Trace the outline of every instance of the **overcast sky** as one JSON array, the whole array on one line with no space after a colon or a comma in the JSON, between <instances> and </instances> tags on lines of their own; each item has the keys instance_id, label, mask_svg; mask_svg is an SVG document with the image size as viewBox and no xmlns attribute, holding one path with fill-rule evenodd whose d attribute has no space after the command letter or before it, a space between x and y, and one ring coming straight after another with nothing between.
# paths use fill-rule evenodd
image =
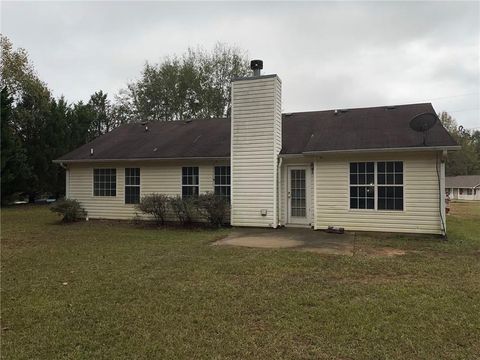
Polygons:
<instances>
[{"instance_id":1,"label":"overcast sky","mask_svg":"<svg viewBox=\"0 0 480 360\"><path fill-rule=\"evenodd\" d=\"M247 50L250 57L264 59L264 73L278 73L283 83L283 111L288 112L422 102L432 102L437 111L448 110L464 127L480 127L480 8L478 2L401 2L335 2L300 3L296 2L242 3L88 2L2 2L1 32L10 38L15 46L27 49L37 71L56 96L65 95L68 101L87 100L93 92L102 89L112 97L129 81L138 77L145 61L158 62L167 54L182 54L187 47L199 45L209 50L218 40Z\"/></svg>"}]
</instances>

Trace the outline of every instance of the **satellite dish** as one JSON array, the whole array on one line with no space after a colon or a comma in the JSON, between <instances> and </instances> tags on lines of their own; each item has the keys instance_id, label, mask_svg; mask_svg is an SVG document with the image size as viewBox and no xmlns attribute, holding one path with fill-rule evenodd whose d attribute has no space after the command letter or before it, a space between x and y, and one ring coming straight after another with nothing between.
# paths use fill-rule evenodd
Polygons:
<instances>
[{"instance_id":1,"label":"satellite dish","mask_svg":"<svg viewBox=\"0 0 480 360\"><path fill-rule=\"evenodd\" d=\"M438 119L436 114L428 112L426 112L417 115L413 117L409 124L411 128L415 131L424 133L423 134L423 145L426 145L426 135L427 131L431 129L436 123Z\"/></svg>"}]
</instances>

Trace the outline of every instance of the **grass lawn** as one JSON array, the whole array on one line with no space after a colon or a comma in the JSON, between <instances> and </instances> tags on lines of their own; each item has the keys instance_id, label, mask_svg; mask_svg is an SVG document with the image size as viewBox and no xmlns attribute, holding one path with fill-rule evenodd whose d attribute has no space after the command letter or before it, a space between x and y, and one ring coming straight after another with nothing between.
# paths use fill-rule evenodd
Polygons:
<instances>
[{"instance_id":1,"label":"grass lawn","mask_svg":"<svg viewBox=\"0 0 480 360\"><path fill-rule=\"evenodd\" d=\"M322 255L288 250L272 250L209 246L212 241L224 235L229 231L140 229L130 225L91 221L61 226L56 216L45 207L18 207L2 209L1 279L2 359L81 359L157 358L204 359L237 358L393 359L480 359L480 202L475 204L455 203L448 218L449 240L445 243L437 238L367 234L357 235L356 247L391 247L406 250L406 255L390 257Z\"/></svg>"}]
</instances>

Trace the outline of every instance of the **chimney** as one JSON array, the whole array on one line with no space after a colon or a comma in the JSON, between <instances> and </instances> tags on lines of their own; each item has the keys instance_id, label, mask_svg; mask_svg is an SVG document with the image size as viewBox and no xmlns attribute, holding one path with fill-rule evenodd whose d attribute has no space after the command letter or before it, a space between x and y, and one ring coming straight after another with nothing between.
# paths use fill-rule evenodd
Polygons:
<instances>
[{"instance_id":1,"label":"chimney","mask_svg":"<svg viewBox=\"0 0 480 360\"><path fill-rule=\"evenodd\" d=\"M258 77L261 75L261 71L263 68L263 62L264 61L256 59L258 60L251 60L250 65L250 67L253 71L253 75L254 77Z\"/></svg>"},{"instance_id":2,"label":"chimney","mask_svg":"<svg viewBox=\"0 0 480 360\"><path fill-rule=\"evenodd\" d=\"M231 139L231 225L237 226L278 227L278 199L277 194L278 156L282 146L281 99L281 79L276 75L259 75L264 63L260 60L254 60L250 63L255 76L234 80L232 84Z\"/></svg>"}]
</instances>

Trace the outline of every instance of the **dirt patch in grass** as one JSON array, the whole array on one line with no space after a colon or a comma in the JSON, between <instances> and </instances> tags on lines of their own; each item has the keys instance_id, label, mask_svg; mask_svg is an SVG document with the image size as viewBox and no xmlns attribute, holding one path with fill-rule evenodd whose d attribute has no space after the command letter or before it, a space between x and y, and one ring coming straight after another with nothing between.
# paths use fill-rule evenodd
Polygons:
<instances>
[{"instance_id":1,"label":"dirt patch in grass","mask_svg":"<svg viewBox=\"0 0 480 360\"><path fill-rule=\"evenodd\" d=\"M372 246L370 247L364 247L357 249L355 249L355 255L362 255L376 257L386 257L401 256L406 255L407 251L402 249L387 247Z\"/></svg>"}]
</instances>

